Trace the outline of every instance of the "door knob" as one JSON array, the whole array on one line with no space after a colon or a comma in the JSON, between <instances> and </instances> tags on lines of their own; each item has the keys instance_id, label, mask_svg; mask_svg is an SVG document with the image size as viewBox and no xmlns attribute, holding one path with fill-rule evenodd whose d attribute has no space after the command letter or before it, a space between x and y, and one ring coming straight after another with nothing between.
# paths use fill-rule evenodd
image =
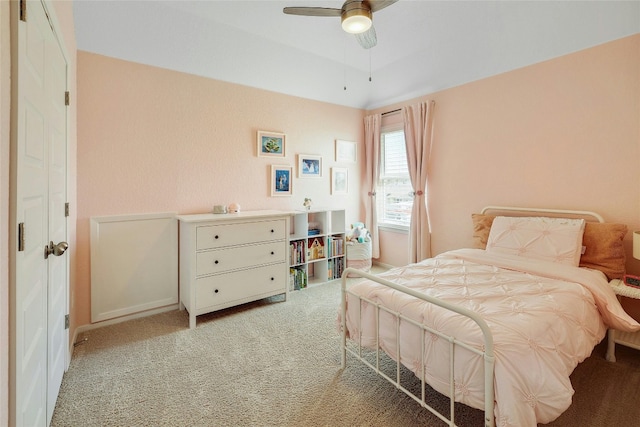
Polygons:
<instances>
[{"instance_id":1,"label":"door knob","mask_svg":"<svg viewBox=\"0 0 640 427\"><path fill-rule=\"evenodd\" d=\"M45 247L44 252L45 250L45 259L47 259L49 255L53 254L55 256L59 256L63 255L68 248L68 243L63 241L58 243L54 245L53 241L50 241L49 245Z\"/></svg>"}]
</instances>

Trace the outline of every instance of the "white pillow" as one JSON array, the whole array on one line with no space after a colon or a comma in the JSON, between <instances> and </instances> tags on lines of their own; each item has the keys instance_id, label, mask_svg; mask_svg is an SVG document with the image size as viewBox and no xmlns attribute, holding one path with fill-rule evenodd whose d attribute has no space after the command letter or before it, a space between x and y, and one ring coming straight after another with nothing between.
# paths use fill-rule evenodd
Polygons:
<instances>
[{"instance_id":1,"label":"white pillow","mask_svg":"<svg viewBox=\"0 0 640 427\"><path fill-rule=\"evenodd\" d=\"M512 254L535 259L577 266L579 265L582 247L582 241L585 225L585 220L581 219L553 218L543 217L505 217L499 216L494 219L488 238L486 251L493 252Z\"/></svg>"}]
</instances>

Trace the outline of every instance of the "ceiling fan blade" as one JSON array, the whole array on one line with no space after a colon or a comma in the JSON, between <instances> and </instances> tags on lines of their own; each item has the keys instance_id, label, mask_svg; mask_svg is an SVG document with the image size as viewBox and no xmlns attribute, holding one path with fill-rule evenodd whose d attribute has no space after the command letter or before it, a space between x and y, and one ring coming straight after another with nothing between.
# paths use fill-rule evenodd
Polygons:
<instances>
[{"instance_id":1,"label":"ceiling fan blade","mask_svg":"<svg viewBox=\"0 0 640 427\"><path fill-rule=\"evenodd\" d=\"M341 9L332 8L312 7L285 7L282 11L286 14L308 16L330 17L337 16L341 16Z\"/></svg>"},{"instance_id":2,"label":"ceiling fan blade","mask_svg":"<svg viewBox=\"0 0 640 427\"><path fill-rule=\"evenodd\" d=\"M359 44L365 49L369 49L377 45L377 38L375 29L373 24L368 30L362 33L354 34Z\"/></svg>"},{"instance_id":3,"label":"ceiling fan blade","mask_svg":"<svg viewBox=\"0 0 640 427\"><path fill-rule=\"evenodd\" d=\"M378 11L397 2L399 0L369 0L371 11L374 12Z\"/></svg>"}]
</instances>

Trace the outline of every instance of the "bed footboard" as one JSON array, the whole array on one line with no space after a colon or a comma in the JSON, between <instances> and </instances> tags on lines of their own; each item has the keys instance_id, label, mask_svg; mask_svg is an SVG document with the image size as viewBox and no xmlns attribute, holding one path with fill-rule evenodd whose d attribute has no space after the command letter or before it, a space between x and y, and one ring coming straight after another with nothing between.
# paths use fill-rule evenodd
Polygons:
<instances>
[{"instance_id":1,"label":"bed footboard","mask_svg":"<svg viewBox=\"0 0 640 427\"><path fill-rule=\"evenodd\" d=\"M341 345L342 369L346 367L347 352L351 355L376 372L421 405L450 426L455 426L454 361L456 346L462 347L481 356L484 361L484 421L485 427L491 427L495 426L494 411L494 359L493 338L486 322L475 313L466 309L429 296L365 272L352 268L348 268L343 272L341 284ZM417 395L403 386L400 380L400 342L399 335L396 341L396 374L395 379L380 370L380 348L377 344L375 350L375 364L365 359L362 355L362 347L361 339L357 340L357 351L347 346L347 293L357 299L360 303L365 302L375 308L376 318L376 337L380 336L379 313L383 311L393 316L398 326L401 321L410 323L423 330L421 336L423 341L426 331L448 341L451 358L450 363L449 385L450 419L444 416L426 402L425 383L424 375L420 375L421 387L421 396ZM347 288L347 277L356 277L365 278L427 302L468 317L478 325L484 337L484 347L482 351L443 333L411 319L403 315L366 298L351 292ZM426 366L424 347L425 342L421 342L422 354L421 366Z\"/></svg>"}]
</instances>

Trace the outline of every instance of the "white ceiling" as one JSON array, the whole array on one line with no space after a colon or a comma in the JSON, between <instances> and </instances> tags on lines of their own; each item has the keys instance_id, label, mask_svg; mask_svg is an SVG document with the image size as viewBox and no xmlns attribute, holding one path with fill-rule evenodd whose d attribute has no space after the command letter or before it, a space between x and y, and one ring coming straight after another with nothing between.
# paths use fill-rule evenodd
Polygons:
<instances>
[{"instance_id":1,"label":"white ceiling","mask_svg":"<svg viewBox=\"0 0 640 427\"><path fill-rule=\"evenodd\" d=\"M233 1L209 0L142 0L74 0L74 10L77 45L80 50L321 101L365 109L371 109L420 96L576 51L640 32L640 1L454 1L402 0L374 14L374 23L379 45L369 50L362 49L353 36L342 31L338 17L308 17L285 15L281 10L286 6L316 6L341 8L342 0Z\"/></svg>"}]
</instances>

